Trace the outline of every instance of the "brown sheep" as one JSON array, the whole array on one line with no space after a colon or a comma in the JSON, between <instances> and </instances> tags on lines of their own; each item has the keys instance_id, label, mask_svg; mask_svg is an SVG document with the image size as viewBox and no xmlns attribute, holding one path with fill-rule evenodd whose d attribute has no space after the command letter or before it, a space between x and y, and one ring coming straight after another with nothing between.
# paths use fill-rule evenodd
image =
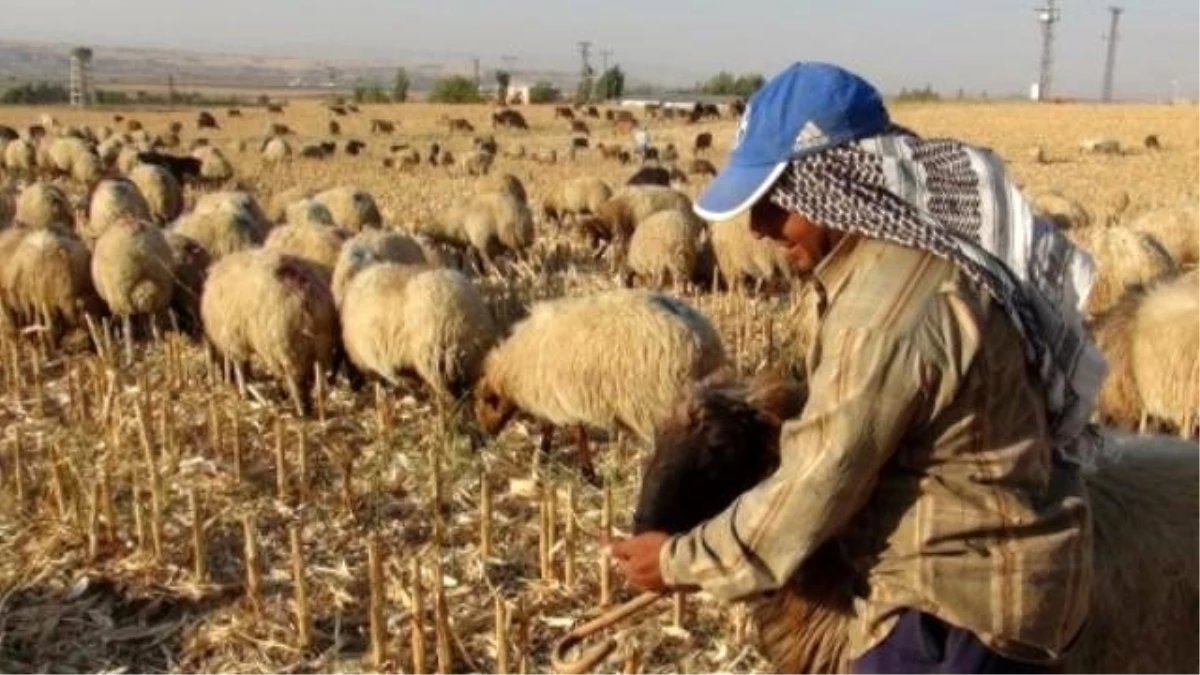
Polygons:
<instances>
[{"instance_id":1,"label":"brown sheep","mask_svg":"<svg viewBox=\"0 0 1200 675\"><path fill-rule=\"evenodd\" d=\"M712 148L713 137L711 132L703 132L695 136L692 151L694 156L698 156L703 153L705 153Z\"/></svg>"}]
</instances>

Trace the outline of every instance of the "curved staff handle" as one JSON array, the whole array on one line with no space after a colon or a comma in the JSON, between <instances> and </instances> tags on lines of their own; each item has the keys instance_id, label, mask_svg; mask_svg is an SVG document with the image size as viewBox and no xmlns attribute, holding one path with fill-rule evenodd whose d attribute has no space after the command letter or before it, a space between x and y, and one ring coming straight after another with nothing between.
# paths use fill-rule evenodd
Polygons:
<instances>
[{"instance_id":1,"label":"curved staff handle","mask_svg":"<svg viewBox=\"0 0 1200 675\"><path fill-rule=\"evenodd\" d=\"M621 605L574 629L556 643L551 655L552 666L555 672L567 675L576 675L595 672L595 667L603 661L616 647L616 641L610 638L599 644L582 651L580 658L574 661L567 661L566 653L573 647L592 635L644 611L667 594L647 591Z\"/></svg>"}]
</instances>

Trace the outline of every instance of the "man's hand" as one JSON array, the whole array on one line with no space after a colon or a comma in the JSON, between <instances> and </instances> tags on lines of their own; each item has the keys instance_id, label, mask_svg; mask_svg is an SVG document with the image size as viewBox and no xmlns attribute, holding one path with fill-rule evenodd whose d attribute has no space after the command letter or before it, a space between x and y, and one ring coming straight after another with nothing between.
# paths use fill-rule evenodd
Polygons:
<instances>
[{"instance_id":1,"label":"man's hand","mask_svg":"<svg viewBox=\"0 0 1200 675\"><path fill-rule=\"evenodd\" d=\"M636 536L630 539L613 541L611 550L618 568L632 585L644 591L664 592L668 589L663 580L660 568L660 551L670 537L665 532L651 531Z\"/></svg>"}]
</instances>

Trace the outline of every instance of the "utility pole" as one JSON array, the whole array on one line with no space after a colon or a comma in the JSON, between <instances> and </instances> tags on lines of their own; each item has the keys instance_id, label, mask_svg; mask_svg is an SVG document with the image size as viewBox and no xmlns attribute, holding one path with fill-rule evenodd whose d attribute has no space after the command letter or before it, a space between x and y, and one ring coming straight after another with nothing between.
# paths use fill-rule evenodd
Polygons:
<instances>
[{"instance_id":1,"label":"utility pole","mask_svg":"<svg viewBox=\"0 0 1200 675\"><path fill-rule=\"evenodd\" d=\"M581 71L581 80L579 88L577 92L577 98L580 103L590 101L592 93L592 84L594 71L589 61L591 45L593 44L589 41L581 41L577 43L579 48L582 62Z\"/></svg>"},{"instance_id":2,"label":"utility pole","mask_svg":"<svg viewBox=\"0 0 1200 675\"><path fill-rule=\"evenodd\" d=\"M1045 100L1050 96L1053 65L1054 24L1060 20L1061 14L1056 5L1056 0L1046 0L1046 5L1037 9L1039 22L1042 27L1042 50L1040 64L1038 87L1038 100Z\"/></svg>"},{"instance_id":3,"label":"utility pole","mask_svg":"<svg viewBox=\"0 0 1200 675\"><path fill-rule=\"evenodd\" d=\"M1105 102L1110 102L1112 99L1113 77L1115 65L1118 36L1118 25L1120 16L1124 10L1120 7L1110 6L1109 10L1111 14L1110 28L1107 37L1108 43L1101 98Z\"/></svg>"}]
</instances>

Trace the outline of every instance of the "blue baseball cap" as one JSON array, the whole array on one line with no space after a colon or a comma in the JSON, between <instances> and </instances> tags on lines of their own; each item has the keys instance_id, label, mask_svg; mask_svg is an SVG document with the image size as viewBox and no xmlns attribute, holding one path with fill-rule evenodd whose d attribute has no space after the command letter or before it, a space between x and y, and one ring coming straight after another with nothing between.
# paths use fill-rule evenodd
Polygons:
<instances>
[{"instance_id":1,"label":"blue baseball cap","mask_svg":"<svg viewBox=\"0 0 1200 675\"><path fill-rule=\"evenodd\" d=\"M792 160L856 139L877 134L889 125L890 119L879 92L864 79L836 65L817 62L797 62L774 77L751 97L739 125L728 161L695 202L694 210L700 217L710 221L726 220L751 207L770 189Z\"/></svg>"}]
</instances>

